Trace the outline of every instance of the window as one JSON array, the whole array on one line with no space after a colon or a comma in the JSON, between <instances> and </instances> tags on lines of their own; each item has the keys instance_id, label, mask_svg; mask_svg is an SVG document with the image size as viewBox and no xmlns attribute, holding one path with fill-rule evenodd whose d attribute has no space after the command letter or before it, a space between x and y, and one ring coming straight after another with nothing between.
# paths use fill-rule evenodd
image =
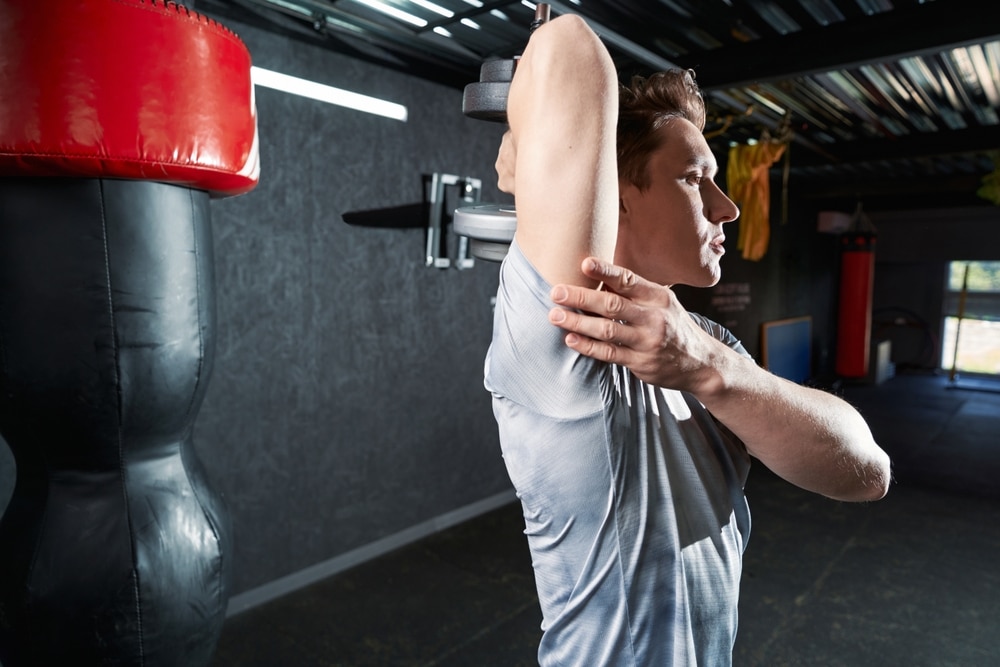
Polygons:
<instances>
[{"instance_id":1,"label":"window","mask_svg":"<svg viewBox=\"0 0 1000 667\"><path fill-rule=\"evenodd\" d=\"M1000 375L1000 261L957 261L949 263L944 306L944 328L941 350L941 368L967 373Z\"/></svg>"}]
</instances>

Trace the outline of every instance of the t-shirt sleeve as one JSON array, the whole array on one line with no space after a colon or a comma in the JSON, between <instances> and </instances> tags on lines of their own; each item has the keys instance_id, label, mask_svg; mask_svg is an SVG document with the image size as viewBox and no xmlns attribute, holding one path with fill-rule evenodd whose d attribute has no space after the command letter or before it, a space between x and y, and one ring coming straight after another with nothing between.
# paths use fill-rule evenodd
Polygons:
<instances>
[{"instance_id":1,"label":"t-shirt sleeve","mask_svg":"<svg viewBox=\"0 0 1000 667\"><path fill-rule=\"evenodd\" d=\"M689 313L691 316L700 327L718 340L747 358L752 358L740 341L731 331L719 324L697 313Z\"/></svg>"},{"instance_id":2,"label":"t-shirt sleeve","mask_svg":"<svg viewBox=\"0 0 1000 667\"><path fill-rule=\"evenodd\" d=\"M541 414L563 419L571 419L594 413L603 409L606 383L602 382L610 371L607 365L579 354L564 344L565 331L549 323L548 312L554 305L549 296L551 287L525 257L514 241L502 264L495 308L493 337L485 365L485 386L494 396L513 401Z\"/></svg>"}]
</instances>

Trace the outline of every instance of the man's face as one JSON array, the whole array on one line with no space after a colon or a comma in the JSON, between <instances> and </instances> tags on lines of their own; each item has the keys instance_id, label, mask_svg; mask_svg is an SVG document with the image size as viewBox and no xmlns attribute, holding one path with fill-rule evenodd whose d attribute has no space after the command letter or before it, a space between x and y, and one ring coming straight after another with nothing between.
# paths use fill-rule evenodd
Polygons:
<instances>
[{"instance_id":1,"label":"man's face","mask_svg":"<svg viewBox=\"0 0 1000 667\"><path fill-rule=\"evenodd\" d=\"M614 261L648 279L665 285L684 284L699 287L716 285L721 276L720 260L723 254L723 224L738 218L739 210L714 182L718 167L716 161L701 132L686 119L673 119L659 130L663 139L662 146L650 156L648 167L650 185L644 192L628 182L620 185L619 232Z\"/></svg>"}]
</instances>

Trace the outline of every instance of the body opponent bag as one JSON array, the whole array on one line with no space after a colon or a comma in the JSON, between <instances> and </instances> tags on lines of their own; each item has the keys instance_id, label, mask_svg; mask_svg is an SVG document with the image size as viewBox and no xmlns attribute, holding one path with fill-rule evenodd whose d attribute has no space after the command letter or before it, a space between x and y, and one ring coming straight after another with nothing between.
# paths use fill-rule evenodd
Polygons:
<instances>
[{"instance_id":1,"label":"body opponent bag","mask_svg":"<svg viewBox=\"0 0 1000 667\"><path fill-rule=\"evenodd\" d=\"M205 479L190 437L211 374L215 333L214 279L209 199L248 192L258 181L256 118L248 50L237 36L212 20L163 0L0 0L0 225L0 432L15 456L16 489L0 523L0 659L5 667L28 665L208 665L212 657L228 604L229 520L223 502Z\"/></svg>"}]
</instances>

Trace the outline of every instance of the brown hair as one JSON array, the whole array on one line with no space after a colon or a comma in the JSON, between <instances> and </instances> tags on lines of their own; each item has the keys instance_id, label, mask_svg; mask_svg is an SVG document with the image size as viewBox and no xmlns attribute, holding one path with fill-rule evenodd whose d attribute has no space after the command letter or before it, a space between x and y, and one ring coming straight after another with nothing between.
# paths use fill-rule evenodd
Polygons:
<instances>
[{"instance_id":1,"label":"brown hair","mask_svg":"<svg viewBox=\"0 0 1000 667\"><path fill-rule=\"evenodd\" d=\"M705 107L692 70L671 69L654 74L648 77L634 76L628 85L621 85L619 92L619 115L617 133L617 152L619 179L630 183L643 190L649 186L647 166L650 155L660 146L662 139L658 132L672 118L685 118L703 132L705 121Z\"/></svg>"}]
</instances>

